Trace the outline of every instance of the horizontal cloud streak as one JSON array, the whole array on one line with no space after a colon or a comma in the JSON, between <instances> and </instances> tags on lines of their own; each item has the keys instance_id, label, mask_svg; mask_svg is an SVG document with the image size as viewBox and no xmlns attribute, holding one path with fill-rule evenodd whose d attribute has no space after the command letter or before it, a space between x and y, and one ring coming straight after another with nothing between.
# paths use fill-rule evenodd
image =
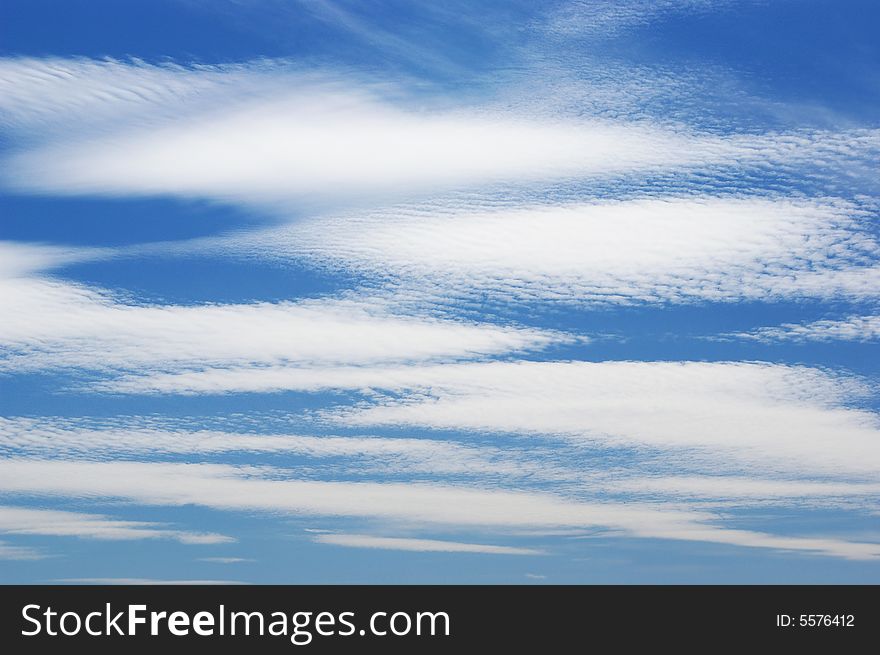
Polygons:
<instances>
[{"instance_id":1,"label":"horizontal cloud streak","mask_svg":"<svg viewBox=\"0 0 880 655\"><path fill-rule=\"evenodd\" d=\"M611 0L578 0L574 2L564 3L555 11L551 13L542 25L543 30L551 36L599 38L608 38L617 36L626 29L645 25L655 20L660 20L673 13L722 11L737 3L736 0L629 0L622 2Z\"/></svg>"},{"instance_id":2,"label":"horizontal cloud streak","mask_svg":"<svg viewBox=\"0 0 880 655\"><path fill-rule=\"evenodd\" d=\"M183 305L142 305L91 288L42 277L0 278L0 304L10 309L0 328L0 371L29 371L64 368L169 370L221 366L296 364L300 365L365 364L481 357L544 348L555 343L572 342L572 338L557 332L439 319L426 316L394 315L381 301L332 299L270 303Z\"/></svg>"},{"instance_id":3,"label":"horizontal cloud streak","mask_svg":"<svg viewBox=\"0 0 880 655\"><path fill-rule=\"evenodd\" d=\"M696 454L675 448L602 452L602 446L586 450L584 440L548 439L545 443L493 438L474 445L471 433L453 439L321 436L236 432L186 428L187 423L132 416L109 420L0 418L0 453L6 456L105 461L152 460L161 455L179 462L223 462L242 454L292 470L328 478L339 477L360 480L468 480L487 489L515 485L522 489L552 490L590 497L629 499L736 502L744 506L773 504L817 507L856 508L868 498L880 497L880 485L854 478L846 471L768 468L762 471L753 463L729 457L721 467L711 452Z\"/></svg>"},{"instance_id":4,"label":"horizontal cloud streak","mask_svg":"<svg viewBox=\"0 0 880 655\"><path fill-rule=\"evenodd\" d=\"M213 533L199 533L182 530L173 530L156 523L115 519L100 515L54 510L6 506L0 506L0 533L20 535L69 536L90 539L121 541L148 539L171 539L187 544L219 544L234 541L231 537Z\"/></svg>"},{"instance_id":5,"label":"horizontal cloud streak","mask_svg":"<svg viewBox=\"0 0 880 655\"><path fill-rule=\"evenodd\" d=\"M484 532L526 528L538 531L559 528L601 529L634 537L689 540L743 546L802 551L854 559L874 559L880 557L880 544L799 537L785 537L712 525L719 518L708 512L644 503L580 502L545 493L479 489L448 485L308 481L261 476L273 472L247 467L158 463L62 461L0 459L0 491L9 494L19 493L96 499L118 498L143 504L174 506L193 504L220 510L278 512L325 516L346 516L405 523L414 526L480 527Z\"/></svg>"},{"instance_id":6,"label":"horizontal cloud streak","mask_svg":"<svg viewBox=\"0 0 880 655\"><path fill-rule=\"evenodd\" d=\"M799 342L814 341L859 341L866 342L880 340L880 316L876 315L857 316L837 320L827 319L806 323L788 323L775 327L762 327L751 331L725 335L725 338L735 338L762 342L789 341Z\"/></svg>"},{"instance_id":7,"label":"horizontal cloud streak","mask_svg":"<svg viewBox=\"0 0 880 655\"><path fill-rule=\"evenodd\" d=\"M425 369L410 374L411 395L340 410L337 419L350 425L423 425L438 428L564 434L593 443L688 449L737 459L759 467L785 466L788 470L876 475L880 458L880 421L875 413L845 406L868 391L856 381L809 368L753 363L583 362L551 363L506 363ZM390 374L384 383L391 388L407 388L405 372L399 380Z\"/></svg>"},{"instance_id":8,"label":"horizontal cloud streak","mask_svg":"<svg viewBox=\"0 0 880 655\"><path fill-rule=\"evenodd\" d=\"M690 302L837 295L877 297L880 247L870 230L870 213L850 203L831 199L818 200L732 197L700 198L669 197L472 211L443 209L432 206L310 220L227 241L232 248L258 255L298 258L365 274L396 286L398 294L444 298L451 294L479 297L488 292L497 298L574 303Z\"/></svg>"},{"instance_id":9,"label":"horizontal cloud streak","mask_svg":"<svg viewBox=\"0 0 880 655\"><path fill-rule=\"evenodd\" d=\"M69 264L76 263L103 256L107 256L107 251L96 248L79 248L4 241L0 241L0 281L8 279L22 278L57 267Z\"/></svg>"},{"instance_id":10,"label":"horizontal cloud streak","mask_svg":"<svg viewBox=\"0 0 880 655\"><path fill-rule=\"evenodd\" d=\"M102 460L163 455L180 455L199 458L244 453L318 459L322 471L373 476L384 473L388 475L471 476L481 480L500 477L522 480L541 481L582 478L582 474L553 465L546 455L533 448L527 453L522 450L487 446L471 446L444 440L406 438L321 436L239 433L210 430L191 430L171 422L150 427L147 417L121 417L109 423L95 425L85 421L65 421L42 417L38 419L0 417L0 453L9 456L30 456L60 458L88 458Z\"/></svg>"},{"instance_id":11,"label":"horizontal cloud streak","mask_svg":"<svg viewBox=\"0 0 880 655\"><path fill-rule=\"evenodd\" d=\"M467 543L428 539L383 537L357 534L322 534L314 536L312 540L318 543L348 547L423 552L475 553L511 555L538 555L543 553L534 549L493 545Z\"/></svg>"},{"instance_id":12,"label":"horizontal cloud streak","mask_svg":"<svg viewBox=\"0 0 880 655\"><path fill-rule=\"evenodd\" d=\"M137 63L22 59L0 62L0 87L11 91L1 108L22 146L6 159L5 182L16 189L58 193L178 195L252 202L417 193L446 188L474 188L497 182L519 182L612 176L633 172L811 166L818 160L839 168L864 167L880 147L878 132L869 130L721 136L646 120L521 113L489 105L451 106L448 100L406 92L400 84L360 80L346 72L303 73L280 61L216 67L153 66Z\"/></svg>"},{"instance_id":13,"label":"horizontal cloud streak","mask_svg":"<svg viewBox=\"0 0 880 655\"><path fill-rule=\"evenodd\" d=\"M10 545L0 540L0 560L37 560L46 557L44 553L32 548Z\"/></svg>"},{"instance_id":14,"label":"horizontal cloud streak","mask_svg":"<svg viewBox=\"0 0 880 655\"><path fill-rule=\"evenodd\" d=\"M195 373L127 377L107 385L116 392L202 393L333 390L370 391L361 404L326 413L328 419L350 426L426 426L430 428L563 435L588 444L683 449L760 466L808 472L875 476L880 455L878 417L874 412L852 408L851 402L871 396L870 385L857 379L807 367L757 363L717 362L517 362L395 367L302 369L281 368L208 370Z\"/></svg>"},{"instance_id":15,"label":"horizontal cloud streak","mask_svg":"<svg viewBox=\"0 0 880 655\"><path fill-rule=\"evenodd\" d=\"M864 482L852 482L779 479L767 479L716 474L703 476L669 476L655 475L603 481L603 489L610 491L625 491L641 496L670 498L735 500L768 503L780 498L798 499L817 498L857 498L880 496L880 483Z\"/></svg>"}]
</instances>

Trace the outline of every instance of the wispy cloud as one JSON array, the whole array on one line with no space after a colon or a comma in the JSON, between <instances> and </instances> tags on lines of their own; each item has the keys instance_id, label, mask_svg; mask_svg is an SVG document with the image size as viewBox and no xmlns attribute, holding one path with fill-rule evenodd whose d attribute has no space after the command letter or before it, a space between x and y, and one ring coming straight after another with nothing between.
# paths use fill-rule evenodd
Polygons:
<instances>
[{"instance_id":1,"label":"wispy cloud","mask_svg":"<svg viewBox=\"0 0 880 655\"><path fill-rule=\"evenodd\" d=\"M0 281L25 278L31 275L69 264L87 261L91 259L109 255L106 250L98 248L67 247L42 244L31 244L19 242L0 241Z\"/></svg>"},{"instance_id":2,"label":"wispy cloud","mask_svg":"<svg viewBox=\"0 0 880 655\"><path fill-rule=\"evenodd\" d=\"M767 343L781 341L805 342L810 341L874 341L880 338L880 315L854 315L839 320L827 319L804 323L787 323L773 327L761 327L748 332L742 332L723 335L719 338L752 340Z\"/></svg>"},{"instance_id":3,"label":"wispy cloud","mask_svg":"<svg viewBox=\"0 0 880 655\"><path fill-rule=\"evenodd\" d=\"M840 200L737 197L662 197L622 201L552 204L518 207L480 208L475 211L431 205L333 218L323 217L217 243L264 256L297 258L359 272L393 287L398 295L442 299L455 295L535 302L594 303L675 303L814 296L876 297L880 272L876 265L880 246L870 232L870 212Z\"/></svg>"},{"instance_id":4,"label":"wispy cloud","mask_svg":"<svg viewBox=\"0 0 880 655\"><path fill-rule=\"evenodd\" d=\"M47 556L42 552L32 548L10 545L0 540L0 560L35 560L42 559Z\"/></svg>"},{"instance_id":5,"label":"wispy cloud","mask_svg":"<svg viewBox=\"0 0 880 655\"><path fill-rule=\"evenodd\" d=\"M155 66L139 60L121 61L111 59L14 57L0 59L0 124L13 133L35 141L45 138L61 138L64 127L76 123L88 134L144 121L180 116L182 110L207 111L220 95L232 102L236 92L248 91L250 96L266 94L285 72L296 73L282 62L249 66L245 65L185 66L169 63Z\"/></svg>"},{"instance_id":6,"label":"wispy cloud","mask_svg":"<svg viewBox=\"0 0 880 655\"><path fill-rule=\"evenodd\" d=\"M527 548L458 542L441 540L410 538L386 537L358 534L324 534L313 537L313 541L318 543L357 548L427 552L470 553L476 553L502 555L541 555L543 551Z\"/></svg>"},{"instance_id":7,"label":"wispy cloud","mask_svg":"<svg viewBox=\"0 0 880 655\"><path fill-rule=\"evenodd\" d=\"M867 162L879 146L876 131L774 133L724 136L640 118L525 114L490 106L454 105L417 94L419 101L395 82L366 82L344 71L298 72L282 62L259 62L232 67L151 66L142 63L6 60L0 68L0 87L14 89L2 108L13 128L29 135L6 160L5 183L17 189L59 193L177 195L259 203L309 199L423 194L441 188L475 188L493 183L607 177L626 173L749 168L762 171L768 165L813 167L820 152L825 162ZM102 114L114 114L118 121L95 121ZM29 125L27 117L44 117L44 123ZM29 81L18 91L21 78Z\"/></svg>"},{"instance_id":8,"label":"wispy cloud","mask_svg":"<svg viewBox=\"0 0 880 655\"><path fill-rule=\"evenodd\" d=\"M532 446L528 450L490 445L479 446L439 439L369 436L354 437L230 432L204 429L194 430L173 421L157 422L145 417L120 417L112 421L62 420L49 418L0 417L0 455L54 458L86 458L104 460L180 455L196 461L238 453L260 454L314 459L325 476L333 474L364 477L414 475L426 477L468 476L485 483L494 478L525 481L574 480L584 477L580 473L553 464L553 454Z\"/></svg>"},{"instance_id":9,"label":"wispy cloud","mask_svg":"<svg viewBox=\"0 0 880 655\"><path fill-rule=\"evenodd\" d=\"M276 512L324 516L346 516L435 528L439 525L499 532L525 528L537 531L560 528L601 529L632 537L684 540L783 550L794 550L853 559L872 559L880 557L880 545L839 539L776 535L720 526L720 517L704 510L688 509L680 505L576 501L547 493L428 484L329 482L279 478L276 472L224 465L196 465L161 463L59 461L5 459L0 462L0 490L8 494L18 493L95 499L118 498L142 504L173 506L193 504L220 510Z\"/></svg>"},{"instance_id":10,"label":"wispy cloud","mask_svg":"<svg viewBox=\"0 0 880 655\"><path fill-rule=\"evenodd\" d=\"M594 39L617 37L626 30L642 26L678 13L713 12L722 11L738 4L743 4L751 0L676 0L626 0L622 2L614 0L579 0L563 4L546 19L542 26L547 33L555 36L582 37Z\"/></svg>"},{"instance_id":11,"label":"wispy cloud","mask_svg":"<svg viewBox=\"0 0 880 655\"><path fill-rule=\"evenodd\" d=\"M556 332L393 313L383 301L366 298L306 300L297 302L187 305L148 305L126 300L106 291L43 277L0 277L0 303L11 309L0 328L0 370L15 371L67 368L102 370L145 368L167 370L221 366L293 364L301 365L360 364L451 359L497 355L544 348L552 344L571 341L572 337ZM31 248L11 249L18 258L28 258Z\"/></svg>"},{"instance_id":12,"label":"wispy cloud","mask_svg":"<svg viewBox=\"0 0 880 655\"><path fill-rule=\"evenodd\" d=\"M753 363L643 362L515 362L390 371L370 383L377 388L410 389L410 395L374 399L360 407L339 409L334 418L349 425L410 425L504 432L566 434L585 443L694 450L694 454L711 452L722 461L734 458L758 468L783 466L791 470L875 475L879 459L877 414L847 406L855 398L869 393L869 387L857 380L803 367ZM836 435L831 443L826 435Z\"/></svg>"},{"instance_id":13,"label":"wispy cloud","mask_svg":"<svg viewBox=\"0 0 880 655\"><path fill-rule=\"evenodd\" d=\"M227 543L235 540L229 536L213 533L202 533L173 529L158 523L115 519L102 515L24 507L0 506L0 533L20 535L71 536L80 538L119 541L147 539L169 539L188 544L216 544Z\"/></svg>"},{"instance_id":14,"label":"wispy cloud","mask_svg":"<svg viewBox=\"0 0 880 655\"><path fill-rule=\"evenodd\" d=\"M715 163L737 154L716 139L675 133L656 126L598 121L540 123L517 117L486 117L476 113L418 115L353 97L317 95L304 92L293 99L148 130L137 129L74 143L63 142L25 151L7 159L6 183L18 189L75 193L173 195L264 202L345 195L361 196L472 186L507 180L538 180Z\"/></svg>"},{"instance_id":15,"label":"wispy cloud","mask_svg":"<svg viewBox=\"0 0 880 655\"><path fill-rule=\"evenodd\" d=\"M0 419L0 450L5 456L100 461L155 461L160 458L193 463L226 463L230 456L259 456L261 464L329 480L467 482L488 490L515 486L521 490L550 491L582 497L622 500L693 502L705 507L734 504L744 507L773 505L856 509L872 498L880 498L880 487L865 476L854 475L848 470L773 465L773 453L760 460L746 448L732 456L723 451L737 451L736 443L719 441L697 449L656 443L649 449L628 450L625 459L621 459L619 447L568 435L541 433L542 441L485 434L478 445L471 431L441 439L369 436L309 436L285 434L220 431L186 427L201 420L172 421L132 416L109 420L80 419L74 420L14 418ZM311 528L306 532L333 532Z\"/></svg>"},{"instance_id":16,"label":"wispy cloud","mask_svg":"<svg viewBox=\"0 0 880 655\"><path fill-rule=\"evenodd\" d=\"M870 475L876 474L878 422L876 413L851 406L853 402L870 397L871 384L857 378L808 367L746 362L529 362L520 361L426 366L303 369L283 368L205 370L197 373L128 377L107 388L130 393L215 393L233 391L263 392L285 390L373 390L356 406L341 406L325 413L327 419L347 426L426 426L430 428L563 435L587 445L618 445L687 450L692 456L709 455L728 461L732 458L755 467L785 467L792 470Z\"/></svg>"},{"instance_id":17,"label":"wispy cloud","mask_svg":"<svg viewBox=\"0 0 880 655\"><path fill-rule=\"evenodd\" d=\"M825 479L821 480L765 478L717 474L715 475L689 476L676 475L672 476L654 475L604 480L601 487L609 491L626 491L642 497L702 499L709 498L723 500L770 502L778 498L799 499L830 497L857 499L880 496L880 484L871 482L851 482Z\"/></svg>"}]
</instances>

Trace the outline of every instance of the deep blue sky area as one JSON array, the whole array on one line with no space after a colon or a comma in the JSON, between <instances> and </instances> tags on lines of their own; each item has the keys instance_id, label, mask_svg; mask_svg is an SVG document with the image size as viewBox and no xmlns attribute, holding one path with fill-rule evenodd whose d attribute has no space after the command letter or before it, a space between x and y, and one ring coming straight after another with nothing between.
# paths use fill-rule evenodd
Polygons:
<instances>
[{"instance_id":1,"label":"deep blue sky area","mask_svg":"<svg viewBox=\"0 0 880 655\"><path fill-rule=\"evenodd\" d=\"M748 80L757 91L779 102L816 105L839 114L842 120L875 122L880 80L876 72L880 63L880 48L875 37L879 13L875 2L834 2L821 0L806 3L795 12L792 2L743 3L746 8L715 12L703 12L666 21L660 30L646 29L640 42L646 57L668 58L721 66L731 66Z\"/></svg>"}]
</instances>

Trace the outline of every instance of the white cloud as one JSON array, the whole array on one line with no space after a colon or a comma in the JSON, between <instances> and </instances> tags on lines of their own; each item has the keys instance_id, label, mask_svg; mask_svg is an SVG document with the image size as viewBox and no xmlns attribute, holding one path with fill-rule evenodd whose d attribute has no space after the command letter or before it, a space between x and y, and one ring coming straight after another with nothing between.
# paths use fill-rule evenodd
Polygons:
<instances>
[{"instance_id":1,"label":"white cloud","mask_svg":"<svg viewBox=\"0 0 880 655\"><path fill-rule=\"evenodd\" d=\"M0 88L10 91L1 109L18 136L7 166L7 182L18 188L61 193L176 194L272 205L289 218L292 199L300 216L304 197L417 196L452 187L480 187L469 208L446 197L424 205L342 217L315 216L268 234L228 239L218 247L242 248L260 257L291 256L368 272L373 283L390 284L398 297L497 294L503 299L627 302L679 302L837 295L874 298L880 282L876 241L864 230L868 210L837 200L709 198L706 191L753 193L769 170L803 179L804 171L829 166L850 179L869 168L880 148L880 130L864 130L721 135L621 116L603 119L492 106L462 108L391 84L360 80L341 72L306 73L283 62L254 62L230 66L154 66L141 63L18 59L0 61ZM486 186L505 182L520 190L526 182L586 180L649 172L679 177L685 169L695 174L688 198L662 197L667 183L651 184L648 192L662 196L625 202L560 203L554 190L505 205Z\"/></svg>"},{"instance_id":2,"label":"white cloud","mask_svg":"<svg viewBox=\"0 0 880 655\"><path fill-rule=\"evenodd\" d=\"M752 363L648 362L501 362L390 371L363 385L409 391L401 397L375 398L360 407L339 409L334 418L348 425L418 425L439 428L568 435L587 444L675 449L764 468L782 467L794 471L875 476L880 462L880 425L876 413L848 407L853 400L870 392L869 387L853 379L806 367Z\"/></svg>"},{"instance_id":3,"label":"white cloud","mask_svg":"<svg viewBox=\"0 0 880 655\"><path fill-rule=\"evenodd\" d=\"M650 121L523 113L486 106L450 107L449 100L406 91L402 85L358 79L348 73L330 70L306 73L282 62L258 62L216 67L153 66L142 63L17 59L0 61L0 89L10 92L0 109L18 136L18 150L6 157L4 181L17 189L60 193L177 195L252 202L420 194L435 189L482 186L496 182L520 182L613 176L628 173L802 165L813 165L821 152L823 162L868 160L878 147L879 132L866 130L723 136Z\"/></svg>"},{"instance_id":4,"label":"white cloud","mask_svg":"<svg viewBox=\"0 0 880 655\"><path fill-rule=\"evenodd\" d=\"M313 537L313 541L318 543L357 548L427 552L479 553L488 554L517 555L540 555L543 551L527 548L468 543L429 539L381 537L377 536L358 534L324 534Z\"/></svg>"},{"instance_id":5,"label":"white cloud","mask_svg":"<svg viewBox=\"0 0 880 655\"><path fill-rule=\"evenodd\" d=\"M26 134L32 138L37 134L57 138L74 122L87 134L105 130L110 126L179 116L184 108L194 111L206 111L222 97L228 102L239 92L254 96L268 91L288 67L281 63L256 65L182 66L171 63L152 65L139 60L123 61L109 59L0 57L0 119L6 129Z\"/></svg>"},{"instance_id":6,"label":"white cloud","mask_svg":"<svg viewBox=\"0 0 880 655\"><path fill-rule=\"evenodd\" d=\"M106 255L107 251L96 248L79 248L5 241L0 241L0 282L9 279L24 278L30 275L63 265L79 262Z\"/></svg>"},{"instance_id":7,"label":"white cloud","mask_svg":"<svg viewBox=\"0 0 880 655\"><path fill-rule=\"evenodd\" d=\"M744 530L726 529L719 536L715 530L696 527L692 529L686 529L665 535L670 538L723 543L739 546L776 549L786 551L811 551L818 554L832 555L855 560L880 558L880 544L871 543L849 542L837 539L790 536L780 536ZM659 532L658 537L663 538L663 534Z\"/></svg>"},{"instance_id":8,"label":"white cloud","mask_svg":"<svg viewBox=\"0 0 880 655\"><path fill-rule=\"evenodd\" d=\"M537 122L518 116L489 116L477 111L419 112L396 106L379 95L379 88L330 71L325 76L297 73L277 64L258 63L236 67L196 68L82 61L72 62L24 59L1 62L0 87L12 91L1 108L19 130L40 130L47 143L29 148L8 161L6 180L18 187L62 192L167 194L259 200L330 194L370 193L515 179L537 179L582 173L626 170L694 160L692 153L718 147L712 139L696 140L644 124L620 125L599 121ZM73 140L51 126L84 123L93 130ZM129 119L102 124L94 120L92 112ZM30 125L27 116L45 117L47 124Z\"/></svg>"},{"instance_id":9,"label":"white cloud","mask_svg":"<svg viewBox=\"0 0 880 655\"><path fill-rule=\"evenodd\" d=\"M363 364L476 357L543 348L553 343L571 341L571 337L554 332L418 316L394 315L380 301L336 299L270 303L184 305L142 305L88 287L40 277L0 278L0 305L9 308L0 327L0 370L15 371L59 368L168 370L222 366L293 364L298 365Z\"/></svg>"},{"instance_id":10,"label":"white cloud","mask_svg":"<svg viewBox=\"0 0 880 655\"><path fill-rule=\"evenodd\" d=\"M34 560L44 558L46 555L37 550L30 548L10 545L0 540L0 560Z\"/></svg>"},{"instance_id":11,"label":"white cloud","mask_svg":"<svg viewBox=\"0 0 880 655\"><path fill-rule=\"evenodd\" d=\"M798 551L855 559L880 558L880 544L853 542L835 538L781 537L765 533L720 527L720 518L704 510L697 511L667 504L576 501L547 493L480 489L471 487L416 483L379 483L311 481L278 477L281 472L223 465L117 462L57 461L0 459L0 491L9 494L31 494L97 499L118 498L142 504L176 506L192 504L220 510L277 512L325 516L345 516L427 527L441 525L498 532L513 529L597 528L632 537L690 540L733 545Z\"/></svg>"},{"instance_id":12,"label":"white cloud","mask_svg":"<svg viewBox=\"0 0 880 655\"><path fill-rule=\"evenodd\" d=\"M521 361L424 366L299 369L283 368L210 370L177 375L133 376L114 383L108 388L129 392L217 393L230 391L325 390L330 389L371 390L360 404L341 407L326 414L326 418L352 427L391 425L565 436L585 445L673 449L690 457L715 459L757 467L824 474L877 475L880 447L877 413L850 406L870 394L870 385L855 378L803 366L737 362L525 362Z\"/></svg>"},{"instance_id":13,"label":"white cloud","mask_svg":"<svg viewBox=\"0 0 880 655\"><path fill-rule=\"evenodd\" d=\"M736 0L624 0L580 0L565 3L557 10L551 13L542 25L545 32L555 36L603 38L614 37L626 30L645 25L668 17L677 13L688 13L717 11L725 9L736 3Z\"/></svg>"},{"instance_id":14,"label":"white cloud","mask_svg":"<svg viewBox=\"0 0 880 655\"><path fill-rule=\"evenodd\" d=\"M581 438L512 440L472 444L473 434L467 433L461 440L370 436L310 436L286 434L260 434L187 428L184 423L132 416L99 421L40 418L0 418L0 452L5 456L109 461L176 455L187 461L225 461L230 453L272 454L272 463L326 479L386 480L467 481L488 489L514 485L522 489L551 490L580 496L650 500L674 500L711 506L720 504L805 506L860 510L880 495L880 485L854 477L849 470L837 471L819 468L771 466L741 452L739 457L724 456L724 465L718 465L718 450L737 446L720 443L700 449L700 453L670 445L665 450L633 451L624 460L613 455L606 459ZM307 532L330 532L311 528Z\"/></svg>"},{"instance_id":15,"label":"white cloud","mask_svg":"<svg viewBox=\"0 0 880 655\"><path fill-rule=\"evenodd\" d=\"M673 475L653 475L603 480L603 488L609 491L624 491L638 496L659 497L667 499L726 499L769 502L782 498L801 500L832 497L854 499L864 506L866 497L880 497L880 483L827 480L791 479L744 477L733 475L711 475L695 476Z\"/></svg>"},{"instance_id":16,"label":"white cloud","mask_svg":"<svg viewBox=\"0 0 880 655\"><path fill-rule=\"evenodd\" d=\"M855 315L839 320L826 319L805 323L786 323L776 327L763 327L747 332L733 333L722 338L737 338L763 342L786 341L804 342L809 341L860 341L865 342L880 339L880 315Z\"/></svg>"},{"instance_id":17,"label":"white cloud","mask_svg":"<svg viewBox=\"0 0 880 655\"><path fill-rule=\"evenodd\" d=\"M685 302L763 299L769 297L850 295L876 297L880 273L877 263L880 246L868 231L869 213L845 201L772 198L718 197L688 198L670 197L560 205L468 210L427 205L331 218L326 216L228 240L224 243L258 256L286 256L357 271L396 287L396 293L445 299L451 295L480 297L490 291L496 298L579 303Z\"/></svg>"},{"instance_id":18,"label":"white cloud","mask_svg":"<svg viewBox=\"0 0 880 655\"><path fill-rule=\"evenodd\" d=\"M399 193L518 180L540 180L581 175L599 175L720 162L725 146L710 137L692 137L641 124L624 125L601 121L535 123L527 119L488 117L477 114L427 115L412 114L357 98L307 94L290 100L150 130L138 130L81 142L44 146L7 158L5 181L17 189L78 193L173 195L267 202L294 198Z\"/></svg>"},{"instance_id":19,"label":"white cloud","mask_svg":"<svg viewBox=\"0 0 880 655\"><path fill-rule=\"evenodd\" d=\"M219 544L234 541L231 537L214 533L200 533L181 530L170 529L158 523L122 520L101 515L45 509L37 509L22 507L0 506L0 533L20 535L72 536L89 539L110 540L171 539L186 544Z\"/></svg>"},{"instance_id":20,"label":"white cloud","mask_svg":"<svg viewBox=\"0 0 880 655\"><path fill-rule=\"evenodd\" d=\"M546 494L421 483L335 482L284 478L281 471L215 464L192 464L116 461L110 462L16 459L0 459L0 490L9 493L30 493L91 498L118 497L145 504L168 505L196 504L218 509L278 511L316 515L384 518L417 523L447 523L471 526L578 526L596 525L633 528L651 525L652 521L673 522L692 519L693 514L685 511L660 511L648 505L601 504L577 503Z\"/></svg>"},{"instance_id":21,"label":"white cloud","mask_svg":"<svg viewBox=\"0 0 880 655\"><path fill-rule=\"evenodd\" d=\"M150 426L151 420L145 417L122 417L109 423L93 425L86 421L15 417L9 418L0 417L0 453L10 456L69 457L87 457L93 459L115 459L163 454L214 456L237 452L264 453L341 461L320 462L322 474L327 475L334 471L358 476L379 474L462 475L482 478L497 477L538 480L576 479L582 476L576 472L553 466L547 453L533 447L526 453L521 449L469 445L443 440L405 438L320 436L238 433L203 429L194 431L171 422Z\"/></svg>"}]
</instances>

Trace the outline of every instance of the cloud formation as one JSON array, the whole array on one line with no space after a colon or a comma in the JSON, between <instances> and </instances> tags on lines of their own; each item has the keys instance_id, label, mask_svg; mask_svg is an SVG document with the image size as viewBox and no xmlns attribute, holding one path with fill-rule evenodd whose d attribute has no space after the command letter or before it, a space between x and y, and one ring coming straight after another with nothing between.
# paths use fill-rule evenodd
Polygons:
<instances>
[{"instance_id":1,"label":"cloud formation","mask_svg":"<svg viewBox=\"0 0 880 655\"><path fill-rule=\"evenodd\" d=\"M675 303L819 296L876 297L880 272L876 263L880 246L870 231L870 214L857 206L840 200L730 197L670 197L510 208L444 209L429 205L392 212L361 213L334 218L322 217L231 240L231 248L291 257L365 274L395 287L397 294L441 298L457 295L537 302L590 303Z\"/></svg>"},{"instance_id":2,"label":"cloud formation","mask_svg":"<svg viewBox=\"0 0 880 655\"><path fill-rule=\"evenodd\" d=\"M473 553L512 555L539 555L541 551L526 548L457 542L440 540L411 538L385 537L357 534L321 534L313 537L314 542L345 547L426 552Z\"/></svg>"},{"instance_id":3,"label":"cloud formation","mask_svg":"<svg viewBox=\"0 0 880 655\"><path fill-rule=\"evenodd\" d=\"M180 374L133 376L114 382L110 388L129 393L198 393L342 390L372 390L359 405L342 406L325 414L328 419L349 426L423 426L432 428L567 436L586 445L684 449L692 454L739 461L753 467L867 476L875 475L880 458L877 414L850 406L853 400L870 398L871 386L863 380L814 368L763 363L731 362L536 362L518 361L424 366L303 369L272 367L257 369L219 369Z\"/></svg>"},{"instance_id":4,"label":"cloud formation","mask_svg":"<svg viewBox=\"0 0 880 655\"><path fill-rule=\"evenodd\" d=\"M14 189L67 194L174 195L256 203L317 199L424 195L432 190L483 187L498 182L519 183L693 170L739 169L764 170L769 165L814 168L818 156L827 165L849 168L870 160L880 146L878 131L869 130L720 135L641 118L521 113L509 108L452 104L446 99L407 92L401 83L363 79L344 71L303 72L284 62L258 62L233 66L155 66L142 63L18 59L0 62L0 89L11 90L0 110L20 145L6 160L4 183Z\"/></svg>"},{"instance_id":5,"label":"cloud formation","mask_svg":"<svg viewBox=\"0 0 880 655\"><path fill-rule=\"evenodd\" d=\"M854 315L839 320L831 319L826 319L805 323L787 323L773 327L762 327L751 331L731 334L724 337L758 341L768 343L778 341L792 341L796 342L819 341L859 341L863 342L876 341L880 336L880 315Z\"/></svg>"},{"instance_id":6,"label":"cloud formation","mask_svg":"<svg viewBox=\"0 0 880 655\"><path fill-rule=\"evenodd\" d=\"M0 560L34 560L43 559L46 555L35 549L25 547L10 545L0 540Z\"/></svg>"},{"instance_id":7,"label":"cloud formation","mask_svg":"<svg viewBox=\"0 0 880 655\"><path fill-rule=\"evenodd\" d=\"M275 303L172 305L139 304L105 291L48 277L0 277L0 304L10 309L0 329L0 371L12 372L75 368L111 371L115 369L163 370L200 369L206 366L367 364L481 357L541 349L556 343L570 342L572 337L556 332L408 315L395 315L381 302L368 299L325 299Z\"/></svg>"},{"instance_id":8,"label":"cloud formation","mask_svg":"<svg viewBox=\"0 0 880 655\"><path fill-rule=\"evenodd\" d=\"M562 5L546 19L543 28L550 35L586 37L595 39L610 38L620 35L624 31L666 18L669 14L682 13L719 12L736 4L738 0L627 0L623 2L612 0L576 0ZM739 0L742 4L750 0Z\"/></svg>"},{"instance_id":9,"label":"cloud formation","mask_svg":"<svg viewBox=\"0 0 880 655\"><path fill-rule=\"evenodd\" d=\"M719 518L710 512L660 504L573 501L553 494L433 484L375 483L313 481L279 477L278 472L225 465L154 463L24 460L12 458L0 460L0 489L3 493L99 499L117 498L146 505L175 506L193 504L220 510L273 512L336 517L342 516L396 522L407 526L465 528L502 533L514 529L527 529L539 532L561 528L598 529L632 537L671 539L805 552L854 559L874 559L880 557L880 545L848 540L775 535L718 526Z\"/></svg>"},{"instance_id":10,"label":"cloud formation","mask_svg":"<svg viewBox=\"0 0 880 655\"><path fill-rule=\"evenodd\" d=\"M449 476L476 478L485 483L492 479L517 480L521 483L582 478L582 473L554 465L552 453L485 445L478 446L438 439L370 436L322 436L224 431L192 428L174 421L151 421L148 416L116 417L112 421L64 420L42 417L35 419L22 417L0 418L0 455L105 460L179 456L195 462L244 453L254 456L312 459L326 475L336 474L347 477L414 476L444 479Z\"/></svg>"},{"instance_id":11,"label":"cloud formation","mask_svg":"<svg viewBox=\"0 0 880 655\"><path fill-rule=\"evenodd\" d=\"M115 519L101 515L55 510L8 506L0 506L0 533L15 535L73 536L78 538L118 541L124 541L146 539L170 539L186 544L216 544L227 543L235 540L228 536L212 533L201 533L171 529L156 523Z\"/></svg>"},{"instance_id":12,"label":"cloud formation","mask_svg":"<svg viewBox=\"0 0 880 655\"><path fill-rule=\"evenodd\" d=\"M646 362L507 362L390 371L372 382L373 387L411 391L401 398L391 396L353 408L341 408L334 417L348 425L418 425L436 428L567 435L586 444L692 450L695 455L710 453L721 461L736 460L758 469L782 467L791 471L874 476L880 459L878 416L873 412L847 407L854 397L869 395L869 387L856 380L805 367L754 363Z\"/></svg>"}]
</instances>

